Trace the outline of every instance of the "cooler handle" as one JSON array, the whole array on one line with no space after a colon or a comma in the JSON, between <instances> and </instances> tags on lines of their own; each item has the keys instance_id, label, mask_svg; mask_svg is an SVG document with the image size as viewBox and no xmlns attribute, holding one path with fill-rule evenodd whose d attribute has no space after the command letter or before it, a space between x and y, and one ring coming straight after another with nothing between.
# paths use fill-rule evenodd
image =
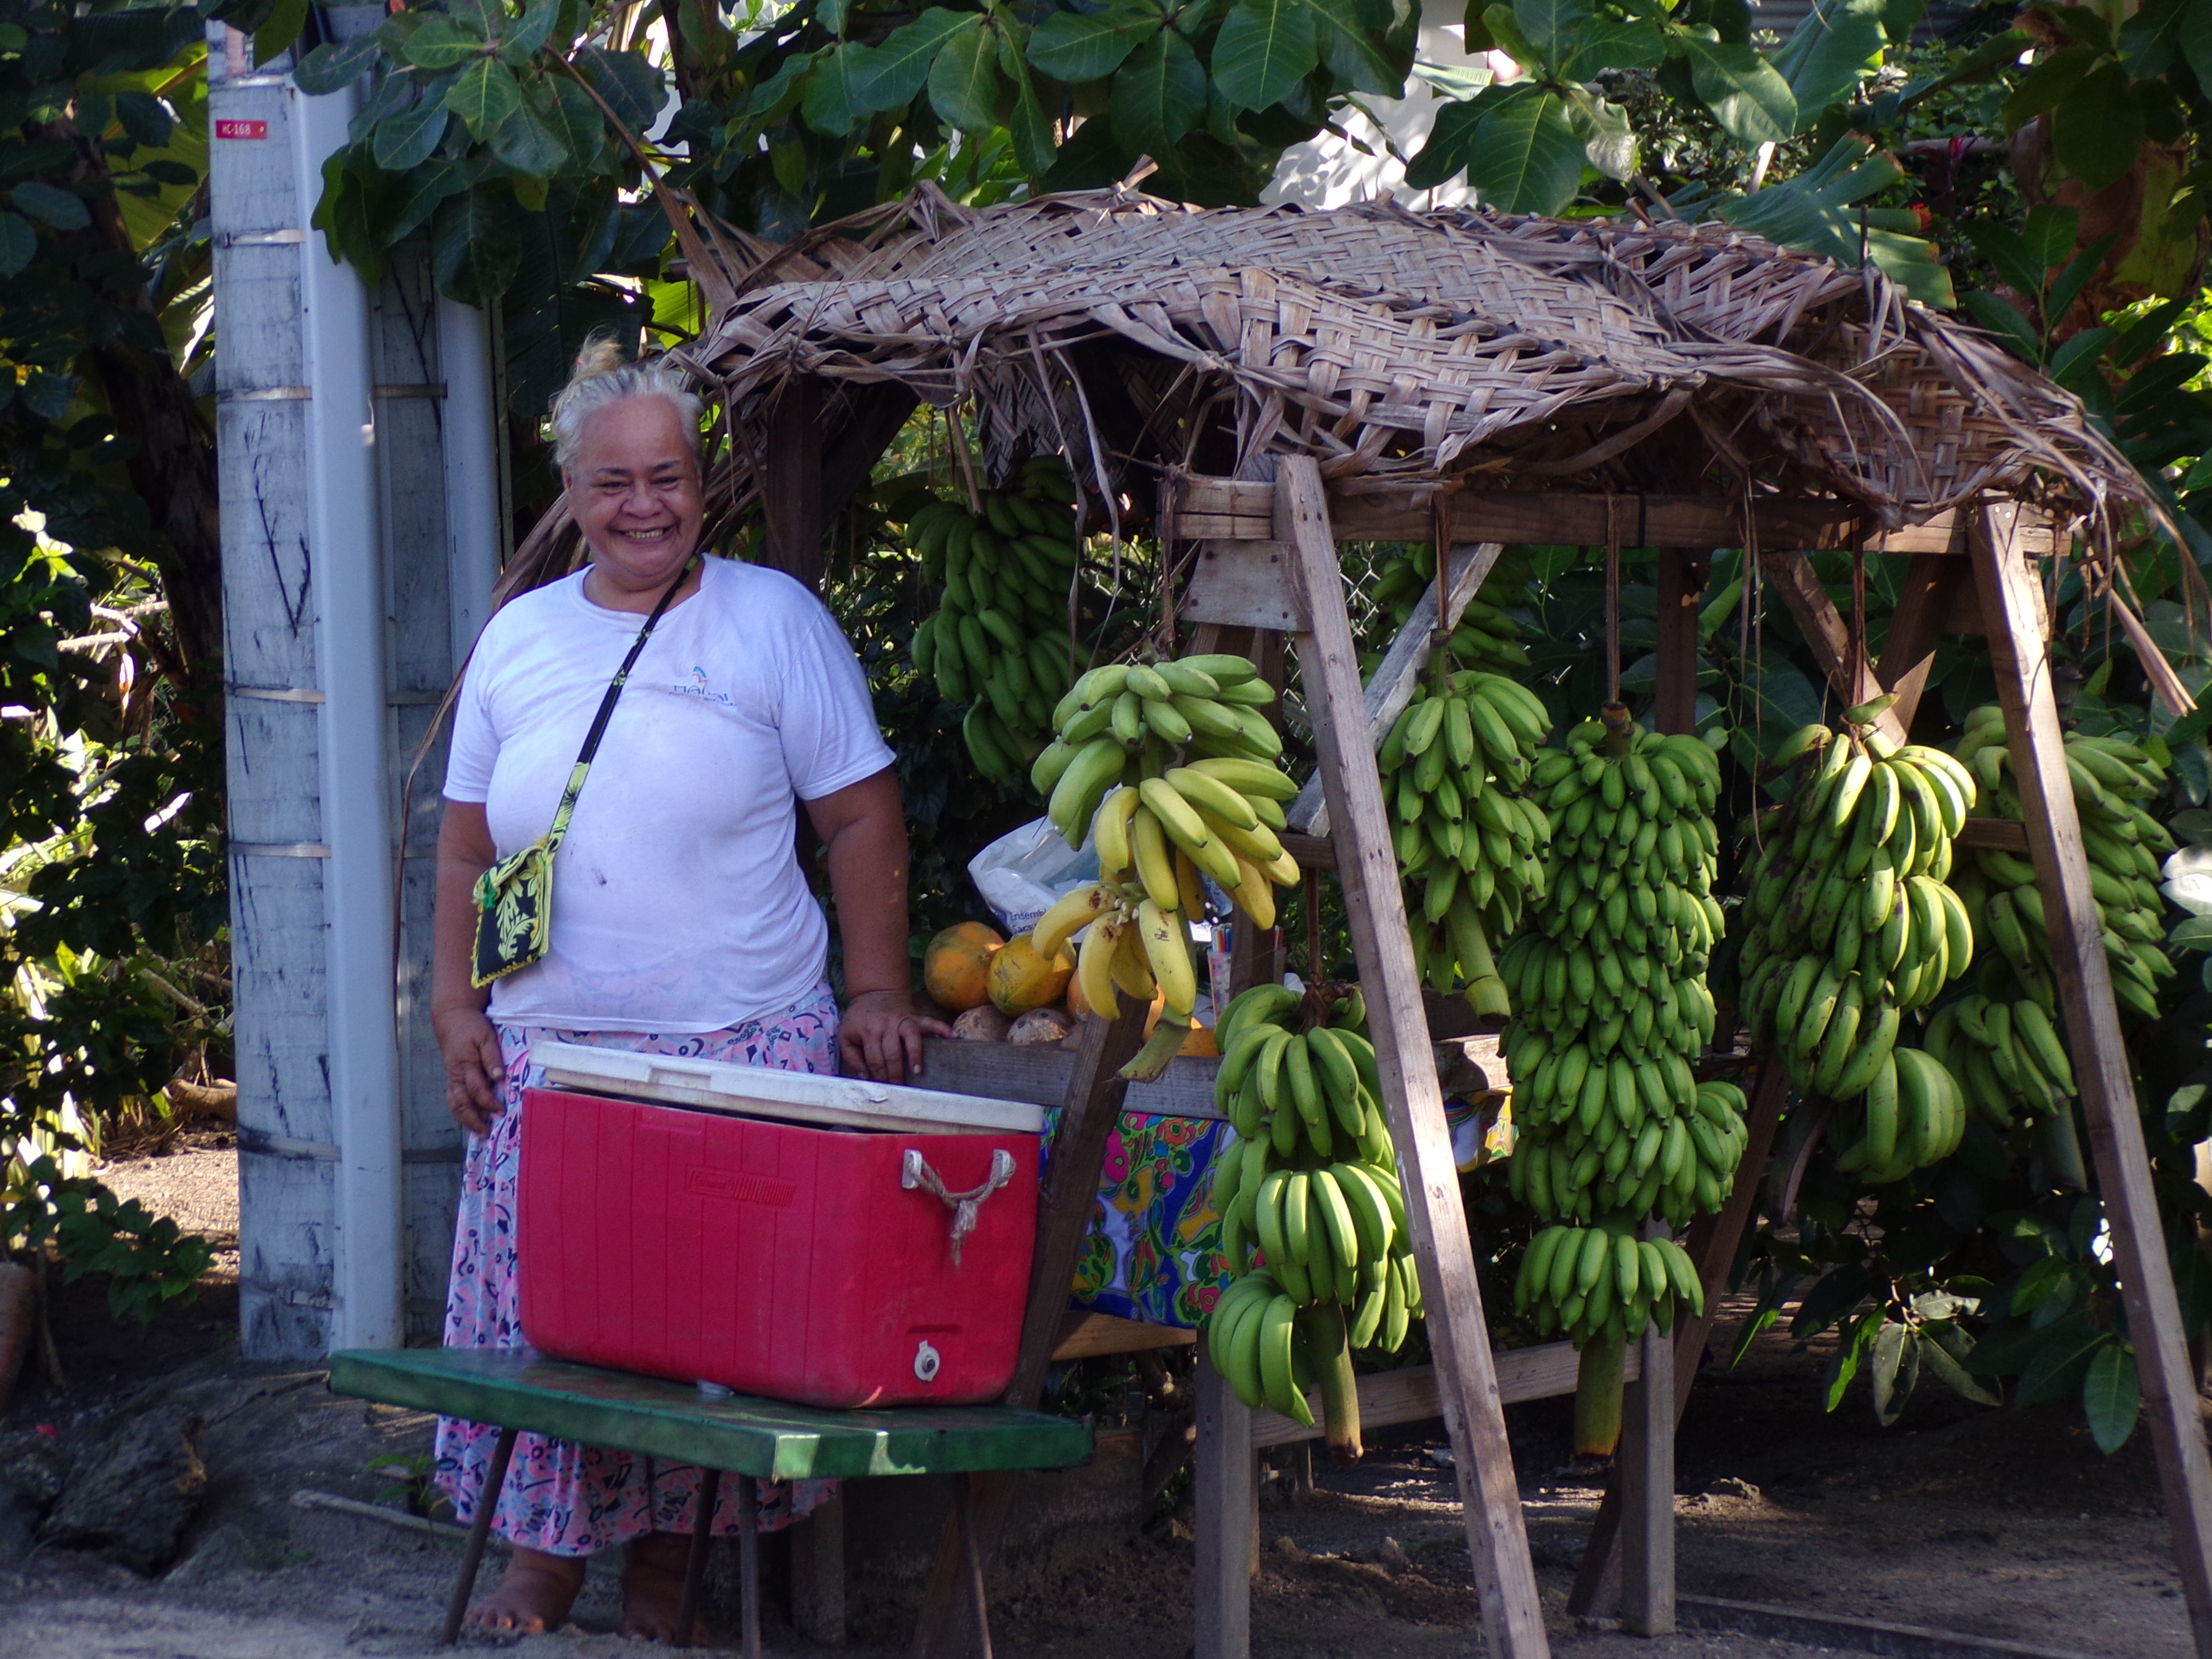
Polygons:
<instances>
[{"instance_id":1,"label":"cooler handle","mask_svg":"<svg viewBox=\"0 0 2212 1659\"><path fill-rule=\"evenodd\" d=\"M950 1193L918 1147L904 1150L900 1187L907 1190L919 1188L933 1194L955 1212L951 1229L951 1251L956 1269L959 1265L963 1242L977 1224L979 1206L983 1200L1012 1181L1016 1168L1010 1152L1003 1147L994 1150L989 1176L984 1182L963 1193Z\"/></svg>"}]
</instances>

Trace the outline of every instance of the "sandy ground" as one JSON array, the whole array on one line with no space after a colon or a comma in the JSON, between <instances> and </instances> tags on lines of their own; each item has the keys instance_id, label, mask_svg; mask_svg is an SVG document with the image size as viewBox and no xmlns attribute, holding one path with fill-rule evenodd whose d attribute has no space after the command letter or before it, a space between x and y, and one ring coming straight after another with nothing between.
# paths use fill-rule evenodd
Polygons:
<instances>
[{"instance_id":1,"label":"sandy ground","mask_svg":"<svg viewBox=\"0 0 2212 1659\"><path fill-rule=\"evenodd\" d=\"M1861 1393L1826 1415L1817 1397L1825 1357L1769 1336L1737 1370L1709 1370L1695 1394L1679 1448L1678 1546L1682 1591L1931 1626L2106 1659L2183 1659L2193 1653L2145 1433L2108 1460L2064 1409L1987 1412L1924 1388L1893 1430L1879 1429ZM0 1659L338 1659L342 1655L428 1655L459 1547L288 1501L301 1487L388 1504L387 1480L368 1465L425 1449L431 1425L420 1415L335 1398L314 1370L244 1365L234 1357L234 1291L217 1279L196 1307L169 1314L149 1333L116 1331L88 1291L57 1308L57 1334L73 1386L59 1394L33 1380L0 1424L0 1437L43 1422L71 1434L158 1399L185 1399L208 1420L201 1444L210 1486L181 1562L159 1578L51 1549L0 1565ZM1264 1504L1253 1646L1261 1659L1419 1659L1480 1651L1479 1621L1454 1486L1434 1457L1442 1438L1414 1431L1384 1442L1350 1471L1319 1463L1314 1491ZM1184 1659L1190 1648L1191 1549L1186 1529L1160 1517L1037 1543L994 1583L995 1648L1009 1658ZM1555 1652L1577 1659L1748 1659L1816 1650L1735 1634L1703 1632L1650 1641L1573 1627L1563 1604L1599 1490L1569 1465L1565 1401L1513 1407L1508 1422ZM111 1183L211 1232L235 1228L227 1152L205 1148L106 1170ZM637 1653L614 1636L614 1564L599 1562L568 1630L502 1644L530 1656ZM855 1585L851 1655L864 1659L900 1652L910 1622L910 1590ZM769 1648L779 1655L812 1652L770 1609Z\"/></svg>"}]
</instances>

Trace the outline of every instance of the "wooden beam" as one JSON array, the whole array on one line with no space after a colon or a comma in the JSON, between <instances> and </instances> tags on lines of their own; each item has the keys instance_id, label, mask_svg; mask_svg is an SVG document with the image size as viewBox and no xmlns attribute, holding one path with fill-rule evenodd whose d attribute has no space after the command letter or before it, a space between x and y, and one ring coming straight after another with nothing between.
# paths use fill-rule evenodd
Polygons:
<instances>
[{"instance_id":1,"label":"wooden beam","mask_svg":"<svg viewBox=\"0 0 2212 1659\"><path fill-rule=\"evenodd\" d=\"M1072 1309L1063 1317L1050 1360L1056 1364L1077 1359L1190 1346L1197 1341L1197 1331L1183 1328L1161 1325Z\"/></svg>"},{"instance_id":2,"label":"wooden beam","mask_svg":"<svg viewBox=\"0 0 2212 1659\"><path fill-rule=\"evenodd\" d=\"M1840 702L1847 708L1880 696L1882 688L1864 658L1854 659L1847 624L1816 576L1808 560L1798 553L1763 553L1759 562L1768 582L1783 599ZM1905 731L1893 708L1880 717L1876 725L1899 744L1905 742Z\"/></svg>"},{"instance_id":3,"label":"wooden beam","mask_svg":"<svg viewBox=\"0 0 2212 1659\"><path fill-rule=\"evenodd\" d=\"M2079 1093L2086 1117L2184 1594L2200 1659L2212 1659L2212 1462L2209 1464L2195 1374L2186 1346L2135 1096L2130 1060L2118 1019L2054 698L2041 587L2012 540L2017 508L1989 507L1974 538L1974 564L2037 876Z\"/></svg>"},{"instance_id":4,"label":"wooden beam","mask_svg":"<svg viewBox=\"0 0 2212 1659\"><path fill-rule=\"evenodd\" d=\"M1290 550L1271 541L1207 541L1201 544L1176 616L1185 623L1212 623L1231 628L1293 631L1304 626L1303 610L1289 574Z\"/></svg>"},{"instance_id":5,"label":"wooden beam","mask_svg":"<svg viewBox=\"0 0 2212 1659\"><path fill-rule=\"evenodd\" d=\"M1673 1338L1648 1325L1635 1346L1642 1360L1640 1377L1627 1388L1621 1445L1615 1468L1623 1513L1621 1628L1633 1635L1652 1637L1673 1633L1675 1622L1674 1449L1676 1422ZM1647 1222L1643 1231L1646 1238L1664 1238L1671 1231L1664 1222Z\"/></svg>"},{"instance_id":6,"label":"wooden beam","mask_svg":"<svg viewBox=\"0 0 2212 1659\"><path fill-rule=\"evenodd\" d=\"M1657 592L1656 692L1654 712L1655 730L1663 734L1695 732L1700 597L1707 586L1711 563L1710 553L1668 549L1659 554Z\"/></svg>"},{"instance_id":7,"label":"wooden beam","mask_svg":"<svg viewBox=\"0 0 2212 1659\"><path fill-rule=\"evenodd\" d=\"M1917 555L1912 558L1905 577L1875 675L1882 688L1899 696L1894 710L1899 726L1909 732L1923 693L1937 643L1948 628L1960 593L1972 590L1971 562L1939 555Z\"/></svg>"},{"instance_id":8,"label":"wooden beam","mask_svg":"<svg viewBox=\"0 0 2212 1659\"><path fill-rule=\"evenodd\" d=\"M1398 1153L1444 1419L1452 1441L1488 1652L1495 1659L1532 1659L1549 1654L1449 1136L1434 1068L1373 746L1368 738L1358 661L1322 477L1310 457L1280 459L1275 495L1279 538L1293 544L1313 629L1295 641L1334 825L1343 897L1367 1002L1387 1112Z\"/></svg>"},{"instance_id":9,"label":"wooden beam","mask_svg":"<svg viewBox=\"0 0 2212 1659\"><path fill-rule=\"evenodd\" d=\"M1739 499L1692 495L1606 495L1579 489L1460 491L1452 496L1449 534L1452 542L1604 545L1616 531L1629 546L1703 550L1745 544L1745 509ZM1885 532L1856 503L1838 499L1767 497L1754 503L1757 544L1764 552L1863 550L1869 552L1965 554L1964 514L1948 510L1918 524ZM1163 486L1163 512L1173 536L1194 540L1265 541L1276 539L1268 485L1262 481L1187 476ZM1430 540L1435 532L1433 483L1393 486L1385 482L1363 481L1362 488L1341 488L1331 496L1332 535L1339 542ZM2054 542L2050 525L2039 524L2030 532L2030 556L2048 555Z\"/></svg>"},{"instance_id":10,"label":"wooden beam","mask_svg":"<svg viewBox=\"0 0 2212 1659\"><path fill-rule=\"evenodd\" d=\"M822 489L823 434L820 428L821 383L812 376L799 375L786 381L770 407L765 437L764 471L761 484L764 529L763 562L799 580L811 589L818 588L826 526Z\"/></svg>"},{"instance_id":11,"label":"wooden beam","mask_svg":"<svg viewBox=\"0 0 2212 1659\"><path fill-rule=\"evenodd\" d=\"M1491 543L1471 547L1453 547L1448 554L1450 580L1440 625L1436 583L1428 583L1362 694L1371 745L1376 747L1412 702L1429 660L1436 633L1455 629L1467 608L1503 552L1502 544ZM1315 837L1327 837L1329 817L1319 774L1308 781L1285 813L1291 830Z\"/></svg>"},{"instance_id":12,"label":"wooden beam","mask_svg":"<svg viewBox=\"0 0 2212 1659\"><path fill-rule=\"evenodd\" d=\"M1363 1426L1371 1428L1435 1420L1443 1416L1435 1367L1425 1365L1359 1376L1357 1384ZM1494 1355L1500 1401L1504 1405L1571 1395L1577 1386L1580 1358L1571 1344L1564 1341L1508 1351ZM1309 1395L1316 1422L1310 1427L1267 1408L1253 1413L1252 1442L1259 1448L1319 1439L1324 1435L1317 1390ZM1632 1348L1625 1358L1624 1377L1632 1382L1642 1375L1642 1353Z\"/></svg>"},{"instance_id":13,"label":"wooden beam","mask_svg":"<svg viewBox=\"0 0 2212 1659\"><path fill-rule=\"evenodd\" d=\"M1986 848L2026 854L2030 848L2026 824L2013 820L1969 817L1954 841L1954 846L1964 848Z\"/></svg>"},{"instance_id":14,"label":"wooden beam","mask_svg":"<svg viewBox=\"0 0 2212 1659\"><path fill-rule=\"evenodd\" d=\"M1118 1073L1143 1044L1146 1008L1133 1006L1115 1021L1086 1018L1039 1200L1037 1231L1020 1347L1004 1404L1036 1408L1057 1340L1110 1135L1120 1118L1127 1085ZM1016 1484L1006 1474L976 1478L972 1485L967 1537L953 1518L945 1522L910 1653L913 1659L963 1659L976 1648L969 1543L987 1575L997 1559Z\"/></svg>"},{"instance_id":15,"label":"wooden beam","mask_svg":"<svg viewBox=\"0 0 2212 1659\"><path fill-rule=\"evenodd\" d=\"M1193 1659L1247 1659L1250 1650L1251 1586L1255 1564L1257 1510L1250 1411L1212 1366L1201 1346L1197 1370L1196 1426L1198 1451L1194 1466L1195 1615Z\"/></svg>"},{"instance_id":16,"label":"wooden beam","mask_svg":"<svg viewBox=\"0 0 2212 1659\"><path fill-rule=\"evenodd\" d=\"M925 1040L923 1069L915 1080L921 1088L1055 1107L1066 1102L1080 1062L1078 1050L1054 1046ZM1127 1085L1122 1103L1123 1111L1218 1121L1224 1115L1213 1102L1213 1080L1219 1061L1212 1057L1177 1057L1161 1078L1152 1083Z\"/></svg>"}]
</instances>

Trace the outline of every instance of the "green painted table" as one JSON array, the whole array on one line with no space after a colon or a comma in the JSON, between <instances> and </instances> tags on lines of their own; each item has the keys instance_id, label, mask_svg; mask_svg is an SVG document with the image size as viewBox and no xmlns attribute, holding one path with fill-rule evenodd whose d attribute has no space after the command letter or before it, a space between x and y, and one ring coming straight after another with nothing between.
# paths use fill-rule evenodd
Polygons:
<instances>
[{"instance_id":1,"label":"green painted table","mask_svg":"<svg viewBox=\"0 0 2212 1659\"><path fill-rule=\"evenodd\" d=\"M330 1388L336 1393L495 1425L501 1431L485 1493L480 1498L441 1638L448 1645L457 1638L518 1432L529 1431L700 1466L702 1476L677 1641L689 1646L721 1472L737 1474L740 1516L740 1595L746 1659L760 1654L756 1483L761 1480L975 1473L1075 1466L1091 1455L1091 1432L1079 1421L999 1406L837 1412L740 1395L723 1396L673 1382L538 1358L525 1352L442 1349L337 1352L331 1356ZM980 1563L969 1547L969 1572L984 1659L990 1654ZM956 1486L956 1502L964 1528L969 1512L966 1480Z\"/></svg>"}]
</instances>

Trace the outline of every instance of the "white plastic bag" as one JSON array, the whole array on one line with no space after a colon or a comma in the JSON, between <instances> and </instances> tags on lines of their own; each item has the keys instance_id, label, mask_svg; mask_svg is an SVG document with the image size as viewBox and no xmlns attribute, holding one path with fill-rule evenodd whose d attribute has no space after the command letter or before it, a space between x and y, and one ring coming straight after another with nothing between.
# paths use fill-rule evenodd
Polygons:
<instances>
[{"instance_id":1,"label":"white plastic bag","mask_svg":"<svg viewBox=\"0 0 2212 1659\"><path fill-rule=\"evenodd\" d=\"M1041 817L988 845L968 866L975 886L1010 938L1029 931L1057 898L1085 882L1097 879L1099 866L1094 842L1087 837L1081 848L1071 851L1048 818Z\"/></svg>"}]
</instances>

